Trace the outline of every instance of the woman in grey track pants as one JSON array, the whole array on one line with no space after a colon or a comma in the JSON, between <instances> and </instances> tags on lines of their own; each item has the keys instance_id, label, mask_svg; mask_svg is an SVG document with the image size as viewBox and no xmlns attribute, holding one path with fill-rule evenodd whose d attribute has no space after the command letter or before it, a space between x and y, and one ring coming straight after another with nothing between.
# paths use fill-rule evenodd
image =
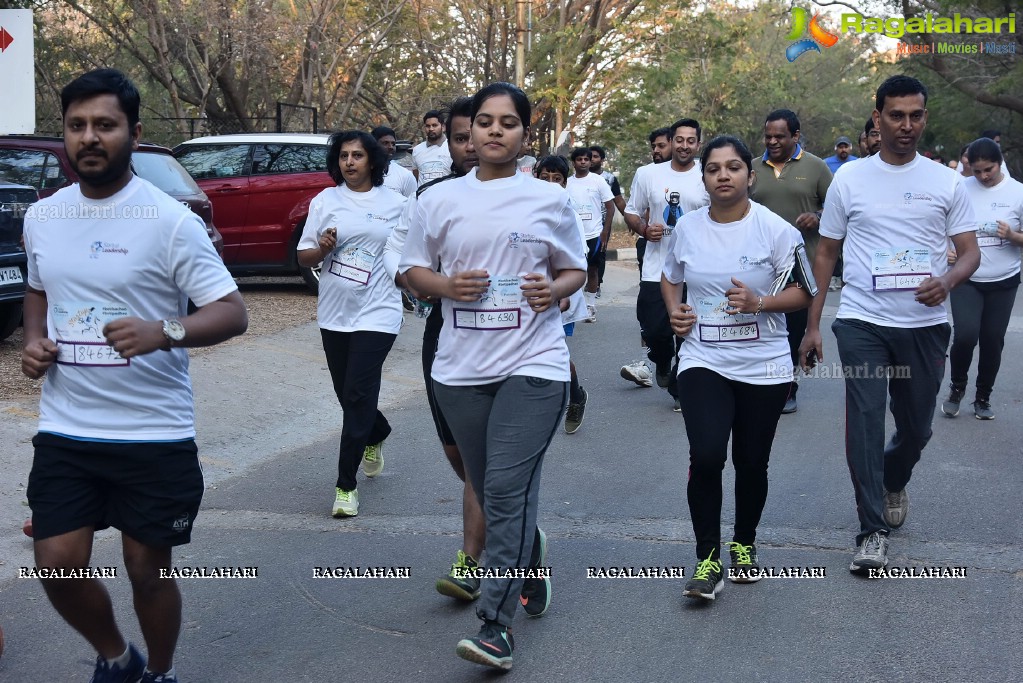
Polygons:
<instances>
[{"instance_id":1,"label":"woman in grey track pants","mask_svg":"<svg viewBox=\"0 0 1023 683\"><path fill-rule=\"evenodd\" d=\"M477 614L484 623L477 636L460 640L456 652L465 659L500 669L511 669L513 644L510 628L520 600L528 616L541 616L550 602L550 583L543 570L547 541L535 522L543 457L564 412L569 375L569 355L556 302L582 287L585 277L584 245L567 194L561 188L517 172L515 161L530 122L530 104L523 91L507 83L493 83L473 96L471 134L480 167L466 176L443 183L421 197L414 212L400 268L415 291L442 299L444 322L432 373L437 398L453 434L486 516L485 566ZM445 274L436 272L437 263L444 263Z\"/></svg>"}]
</instances>

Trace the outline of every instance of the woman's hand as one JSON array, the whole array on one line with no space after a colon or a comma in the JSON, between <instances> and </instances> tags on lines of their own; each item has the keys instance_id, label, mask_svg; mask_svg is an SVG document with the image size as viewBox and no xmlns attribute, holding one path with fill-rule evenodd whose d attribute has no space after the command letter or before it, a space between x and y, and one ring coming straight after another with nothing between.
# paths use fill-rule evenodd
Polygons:
<instances>
[{"instance_id":1,"label":"woman's hand","mask_svg":"<svg viewBox=\"0 0 1023 683\"><path fill-rule=\"evenodd\" d=\"M725 292L728 302L727 313L731 315L735 315L740 313L751 314L757 313L760 306L760 297L757 295L744 284L736 278L732 276L731 281L734 286Z\"/></svg>"},{"instance_id":2,"label":"woman's hand","mask_svg":"<svg viewBox=\"0 0 1023 683\"><path fill-rule=\"evenodd\" d=\"M691 331L696 321L697 316L693 312L692 307L685 303L681 303L669 311L669 317L671 328L675 335L682 337L687 336Z\"/></svg>"},{"instance_id":3,"label":"woman's hand","mask_svg":"<svg viewBox=\"0 0 1023 683\"><path fill-rule=\"evenodd\" d=\"M321 253L324 258L335 249L337 245L337 237L336 228L330 227L321 234L318 242Z\"/></svg>"},{"instance_id":4,"label":"woman's hand","mask_svg":"<svg viewBox=\"0 0 1023 683\"><path fill-rule=\"evenodd\" d=\"M447 277L444 297L457 301L466 302L476 302L481 300L488 290L490 285L490 278L487 270L468 270L454 273Z\"/></svg>"},{"instance_id":5,"label":"woman's hand","mask_svg":"<svg viewBox=\"0 0 1023 683\"><path fill-rule=\"evenodd\" d=\"M540 313L548 310L554 301L551 289L551 282L543 275L539 273L529 273L522 278L526 281L520 287L527 302L534 313Z\"/></svg>"}]
</instances>

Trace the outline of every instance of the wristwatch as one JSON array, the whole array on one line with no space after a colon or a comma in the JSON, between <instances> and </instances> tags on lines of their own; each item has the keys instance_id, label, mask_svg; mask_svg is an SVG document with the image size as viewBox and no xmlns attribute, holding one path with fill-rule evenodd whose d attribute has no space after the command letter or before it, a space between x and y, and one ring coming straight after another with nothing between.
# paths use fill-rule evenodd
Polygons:
<instances>
[{"instance_id":1,"label":"wristwatch","mask_svg":"<svg viewBox=\"0 0 1023 683\"><path fill-rule=\"evenodd\" d=\"M185 339L186 331L181 322L175 319L162 320L162 328L163 334L168 341L168 346L163 350L168 350Z\"/></svg>"}]
</instances>

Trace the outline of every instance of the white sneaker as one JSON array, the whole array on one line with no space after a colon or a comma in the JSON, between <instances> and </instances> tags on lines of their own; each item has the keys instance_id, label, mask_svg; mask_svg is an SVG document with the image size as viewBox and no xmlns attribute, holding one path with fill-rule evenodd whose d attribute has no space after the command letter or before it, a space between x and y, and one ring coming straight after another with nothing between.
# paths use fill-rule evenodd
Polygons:
<instances>
[{"instance_id":1,"label":"white sneaker","mask_svg":"<svg viewBox=\"0 0 1023 683\"><path fill-rule=\"evenodd\" d=\"M336 496L332 511L332 516L336 518L341 517L352 517L358 515L359 503L359 498L357 488L347 492L340 488L336 488Z\"/></svg>"},{"instance_id":2,"label":"white sneaker","mask_svg":"<svg viewBox=\"0 0 1023 683\"><path fill-rule=\"evenodd\" d=\"M840 277L833 276L830 281L829 287L829 291L837 291L842 288L844 283Z\"/></svg>"},{"instance_id":3,"label":"white sneaker","mask_svg":"<svg viewBox=\"0 0 1023 683\"><path fill-rule=\"evenodd\" d=\"M588 323L596 323L597 319L596 307L593 305L587 304L588 317L581 322Z\"/></svg>"},{"instance_id":4,"label":"white sneaker","mask_svg":"<svg viewBox=\"0 0 1023 683\"><path fill-rule=\"evenodd\" d=\"M384 440L377 444L365 446L362 464L363 470L365 475L370 478L375 477L381 473L384 465L383 452Z\"/></svg>"},{"instance_id":5,"label":"white sneaker","mask_svg":"<svg viewBox=\"0 0 1023 683\"><path fill-rule=\"evenodd\" d=\"M623 366L620 371L620 376L625 379L633 382L642 387L653 387L653 374L649 366L646 361L641 360L631 364Z\"/></svg>"}]
</instances>

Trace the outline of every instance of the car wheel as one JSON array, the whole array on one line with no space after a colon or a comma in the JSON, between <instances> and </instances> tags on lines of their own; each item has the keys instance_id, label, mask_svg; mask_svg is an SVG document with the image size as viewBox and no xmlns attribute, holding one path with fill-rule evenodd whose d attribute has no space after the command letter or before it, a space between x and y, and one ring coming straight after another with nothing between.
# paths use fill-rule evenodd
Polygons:
<instances>
[{"instance_id":1,"label":"car wheel","mask_svg":"<svg viewBox=\"0 0 1023 683\"><path fill-rule=\"evenodd\" d=\"M322 263L314 267L300 267L300 272L303 278L310 290L312 294L317 295L318 293L319 283Z\"/></svg>"},{"instance_id":2,"label":"car wheel","mask_svg":"<svg viewBox=\"0 0 1023 683\"><path fill-rule=\"evenodd\" d=\"M23 306L22 302L7 302L5 303L0 303L0 340L6 339L14 333L21 323L22 318Z\"/></svg>"}]
</instances>

